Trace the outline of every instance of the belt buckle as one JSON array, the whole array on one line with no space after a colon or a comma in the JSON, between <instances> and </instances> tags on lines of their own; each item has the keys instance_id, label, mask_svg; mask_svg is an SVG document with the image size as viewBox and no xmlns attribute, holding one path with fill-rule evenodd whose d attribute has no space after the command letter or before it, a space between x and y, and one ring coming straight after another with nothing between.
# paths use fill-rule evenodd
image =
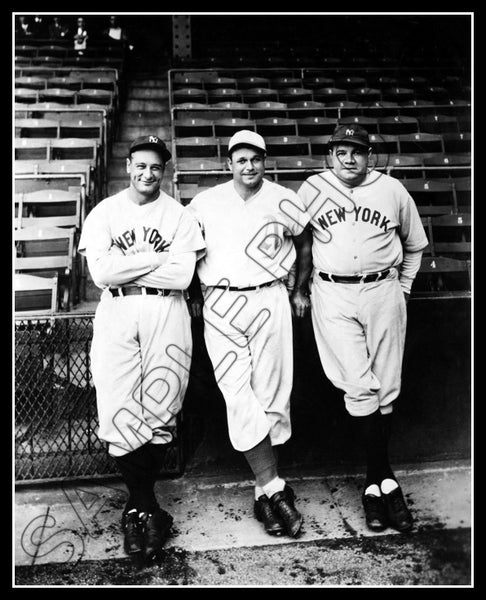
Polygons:
<instances>
[{"instance_id":1,"label":"belt buckle","mask_svg":"<svg viewBox=\"0 0 486 600\"><path fill-rule=\"evenodd\" d=\"M161 289L157 289L157 296L162 297L160 296L164 296L163 290Z\"/></svg>"},{"instance_id":2,"label":"belt buckle","mask_svg":"<svg viewBox=\"0 0 486 600\"><path fill-rule=\"evenodd\" d=\"M143 295L147 295L147 291L145 287L141 286L140 288L142 296Z\"/></svg>"},{"instance_id":3,"label":"belt buckle","mask_svg":"<svg viewBox=\"0 0 486 600\"><path fill-rule=\"evenodd\" d=\"M335 281L332 273L328 273L327 275L328 275L330 281L334 283L335 283Z\"/></svg>"},{"instance_id":4,"label":"belt buckle","mask_svg":"<svg viewBox=\"0 0 486 600\"><path fill-rule=\"evenodd\" d=\"M120 297L124 297L123 288L121 287L115 288L117 291L117 295Z\"/></svg>"}]
</instances>

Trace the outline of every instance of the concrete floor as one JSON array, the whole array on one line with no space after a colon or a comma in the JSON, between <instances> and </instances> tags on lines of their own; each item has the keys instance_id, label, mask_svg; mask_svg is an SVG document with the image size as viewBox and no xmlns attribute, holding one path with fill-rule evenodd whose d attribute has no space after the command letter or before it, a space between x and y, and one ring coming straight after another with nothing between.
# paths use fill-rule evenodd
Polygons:
<instances>
[{"instance_id":1,"label":"concrete floor","mask_svg":"<svg viewBox=\"0 0 486 600\"><path fill-rule=\"evenodd\" d=\"M370 532L366 526L360 500L362 473L334 473L328 476L314 472L283 474L296 492L298 506L304 516L303 530L297 539L268 536L253 515L253 491L251 482L242 478L235 479L234 475L184 477L159 481L156 490L160 504L174 516L173 533L165 545L168 551L193 553L238 550L246 552L288 546L317 545L334 541L355 543L367 539L401 539L404 535L389 529L379 533ZM119 522L127 493L122 483L114 481L50 487L18 487L15 494L14 521L14 557L16 567L59 564L74 564L125 559ZM471 527L471 469L468 461L443 461L412 465L398 465L396 471L407 501L416 520L414 530L406 536L409 540L426 532L469 531Z\"/></svg>"}]
</instances>

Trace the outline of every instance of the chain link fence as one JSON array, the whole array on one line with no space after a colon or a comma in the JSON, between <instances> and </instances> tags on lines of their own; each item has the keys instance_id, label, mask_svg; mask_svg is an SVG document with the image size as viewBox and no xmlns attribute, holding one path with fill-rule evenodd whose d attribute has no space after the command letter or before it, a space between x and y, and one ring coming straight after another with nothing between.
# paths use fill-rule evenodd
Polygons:
<instances>
[{"instance_id":1,"label":"chain link fence","mask_svg":"<svg viewBox=\"0 0 486 600\"><path fill-rule=\"evenodd\" d=\"M115 462L107 453L106 445L97 438L98 423L96 405L96 394L90 373L89 354L92 335L93 315L58 315L32 318L16 317L15 322L15 481L44 481L118 474ZM161 474L176 475L183 473L183 461L179 421L174 436L176 442L168 453Z\"/></svg>"}]
</instances>

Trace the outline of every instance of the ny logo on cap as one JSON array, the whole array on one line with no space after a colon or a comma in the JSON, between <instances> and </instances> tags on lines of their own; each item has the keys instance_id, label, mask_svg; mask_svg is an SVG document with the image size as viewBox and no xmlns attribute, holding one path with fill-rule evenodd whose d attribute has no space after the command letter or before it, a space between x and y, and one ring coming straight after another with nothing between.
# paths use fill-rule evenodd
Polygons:
<instances>
[{"instance_id":1,"label":"ny logo on cap","mask_svg":"<svg viewBox=\"0 0 486 600\"><path fill-rule=\"evenodd\" d=\"M354 136L354 129L346 129L346 135L349 136Z\"/></svg>"},{"instance_id":2,"label":"ny logo on cap","mask_svg":"<svg viewBox=\"0 0 486 600\"><path fill-rule=\"evenodd\" d=\"M159 139L157 136L149 136L149 142L152 143L159 143L160 140Z\"/></svg>"}]
</instances>

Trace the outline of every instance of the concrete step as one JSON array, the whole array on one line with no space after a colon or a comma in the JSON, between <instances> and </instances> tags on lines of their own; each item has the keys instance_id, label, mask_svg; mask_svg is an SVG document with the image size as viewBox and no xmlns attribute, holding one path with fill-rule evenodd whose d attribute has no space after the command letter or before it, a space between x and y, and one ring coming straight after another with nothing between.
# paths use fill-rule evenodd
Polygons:
<instances>
[{"instance_id":1,"label":"concrete step","mask_svg":"<svg viewBox=\"0 0 486 600\"><path fill-rule=\"evenodd\" d=\"M146 126L159 125L170 125L171 120L169 110L156 112L156 111L149 112L139 111L124 111L120 120L121 126L146 125Z\"/></svg>"},{"instance_id":2,"label":"concrete step","mask_svg":"<svg viewBox=\"0 0 486 600\"><path fill-rule=\"evenodd\" d=\"M140 136L151 135L156 135L166 141L171 138L171 130L169 126L157 126L151 125L147 126L137 125L133 125L135 126L123 127L122 126L119 134L119 141L131 141Z\"/></svg>"},{"instance_id":3,"label":"concrete step","mask_svg":"<svg viewBox=\"0 0 486 600\"><path fill-rule=\"evenodd\" d=\"M125 111L150 112L154 112L169 111L169 105L167 99L127 99L125 106Z\"/></svg>"},{"instance_id":4,"label":"concrete step","mask_svg":"<svg viewBox=\"0 0 486 600\"><path fill-rule=\"evenodd\" d=\"M168 89L168 81L167 76L163 78L155 78L140 80L133 80L128 83L128 89L137 88L163 88Z\"/></svg>"},{"instance_id":5,"label":"concrete step","mask_svg":"<svg viewBox=\"0 0 486 600\"><path fill-rule=\"evenodd\" d=\"M127 95L128 99L168 99L168 90L163 88L144 88L137 87L128 90Z\"/></svg>"}]
</instances>

